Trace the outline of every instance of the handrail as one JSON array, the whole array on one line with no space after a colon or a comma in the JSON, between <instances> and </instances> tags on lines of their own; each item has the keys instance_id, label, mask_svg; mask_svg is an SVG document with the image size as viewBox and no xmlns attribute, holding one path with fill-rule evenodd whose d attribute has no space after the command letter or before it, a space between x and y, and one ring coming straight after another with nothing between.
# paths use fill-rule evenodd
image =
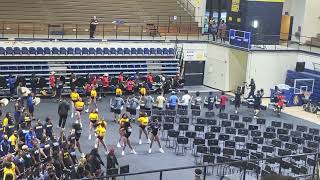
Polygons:
<instances>
[{"instance_id":1,"label":"handrail","mask_svg":"<svg viewBox=\"0 0 320 180\"><path fill-rule=\"evenodd\" d=\"M198 165L181 167L171 168L162 169L156 170L152 170L140 172L128 173L113 175L106 176L102 176L98 178L92 178L95 179L105 178L116 177L131 176L136 175L147 174L156 173L160 173L162 174L164 172L180 170L188 169L201 168L205 168L223 165L228 165L244 163L256 162L261 161L277 159L289 158L293 157L306 156L310 156L314 155L315 156L315 160L317 161L320 154L319 152L315 153L311 153L299 154L283 156L274 157L268 158L256 159L252 159L244 161L238 160L240 161L227 162L223 163L219 163L203 165ZM315 170L313 173L313 177L315 174Z\"/></svg>"}]
</instances>

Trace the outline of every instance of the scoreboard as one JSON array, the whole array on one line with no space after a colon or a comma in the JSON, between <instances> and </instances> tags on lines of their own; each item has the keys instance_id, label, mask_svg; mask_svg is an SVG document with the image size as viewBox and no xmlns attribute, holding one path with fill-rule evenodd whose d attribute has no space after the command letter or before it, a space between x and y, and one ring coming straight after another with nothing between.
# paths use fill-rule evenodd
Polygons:
<instances>
[{"instance_id":1,"label":"scoreboard","mask_svg":"<svg viewBox=\"0 0 320 180\"><path fill-rule=\"evenodd\" d=\"M229 44L235 46L243 48L250 49L251 45L251 32L243 31L232 29L230 29L229 32Z\"/></svg>"}]
</instances>

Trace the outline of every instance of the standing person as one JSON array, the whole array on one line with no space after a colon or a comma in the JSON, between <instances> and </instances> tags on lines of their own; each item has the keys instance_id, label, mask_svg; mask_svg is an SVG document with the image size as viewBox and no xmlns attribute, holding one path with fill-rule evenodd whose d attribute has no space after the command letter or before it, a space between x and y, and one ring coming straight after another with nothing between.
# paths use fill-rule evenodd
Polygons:
<instances>
[{"instance_id":1,"label":"standing person","mask_svg":"<svg viewBox=\"0 0 320 180\"><path fill-rule=\"evenodd\" d=\"M124 79L123 72L120 72L118 78L118 84L121 88L123 86L120 86L124 83Z\"/></svg>"},{"instance_id":2,"label":"standing person","mask_svg":"<svg viewBox=\"0 0 320 180\"><path fill-rule=\"evenodd\" d=\"M146 77L147 83L149 89L152 89L153 84L154 80L151 72L149 72Z\"/></svg>"},{"instance_id":3,"label":"standing person","mask_svg":"<svg viewBox=\"0 0 320 180\"><path fill-rule=\"evenodd\" d=\"M213 23L211 29L211 33L213 37L213 41L216 41L216 37L218 29L218 26L214 20L213 19Z\"/></svg>"},{"instance_id":4,"label":"standing person","mask_svg":"<svg viewBox=\"0 0 320 180\"><path fill-rule=\"evenodd\" d=\"M106 132L106 128L107 122L103 120L102 120L100 121L99 121L97 126L96 128L97 140L96 138L95 148L98 148L99 144L101 143L103 146L106 152L104 153L108 154L108 149L104 140L104 139Z\"/></svg>"},{"instance_id":5,"label":"standing person","mask_svg":"<svg viewBox=\"0 0 320 180\"><path fill-rule=\"evenodd\" d=\"M282 110L284 105L284 100L285 98L282 91L277 97L277 102L278 100L277 105L277 115L280 116L281 110Z\"/></svg>"},{"instance_id":6,"label":"standing person","mask_svg":"<svg viewBox=\"0 0 320 180\"><path fill-rule=\"evenodd\" d=\"M163 91L160 91L160 95L158 97L157 95L156 102L156 108L159 110L163 110L164 108L164 107L166 100L163 94Z\"/></svg>"},{"instance_id":7,"label":"standing person","mask_svg":"<svg viewBox=\"0 0 320 180\"><path fill-rule=\"evenodd\" d=\"M154 99L150 94L148 90L146 97L145 95L145 104L144 109L147 111L151 111L153 103L154 103Z\"/></svg>"},{"instance_id":8,"label":"standing person","mask_svg":"<svg viewBox=\"0 0 320 180\"><path fill-rule=\"evenodd\" d=\"M255 95L253 95L254 101L254 118L257 118L258 116L259 110L260 112L261 104L261 97L259 89Z\"/></svg>"},{"instance_id":9,"label":"standing person","mask_svg":"<svg viewBox=\"0 0 320 180\"><path fill-rule=\"evenodd\" d=\"M107 156L107 170L109 169L113 169L118 167L119 165L116 157L114 153L114 149L112 148L111 148ZM116 177L113 177L110 179L115 180L116 180Z\"/></svg>"},{"instance_id":10,"label":"standing person","mask_svg":"<svg viewBox=\"0 0 320 180\"><path fill-rule=\"evenodd\" d=\"M33 93L29 93L27 97L27 106L29 114L30 119L33 119L34 115L34 104L33 97Z\"/></svg>"},{"instance_id":11,"label":"standing person","mask_svg":"<svg viewBox=\"0 0 320 180\"><path fill-rule=\"evenodd\" d=\"M70 106L69 105L64 98L60 103L58 109L59 118L59 122L58 127L63 129L64 131L66 121L68 116L68 111L70 110Z\"/></svg>"},{"instance_id":12,"label":"standing person","mask_svg":"<svg viewBox=\"0 0 320 180\"><path fill-rule=\"evenodd\" d=\"M46 120L46 122L44 126L45 128L45 134L46 136L51 138L52 140L53 138L53 125L51 121L51 117L47 117Z\"/></svg>"},{"instance_id":13,"label":"standing person","mask_svg":"<svg viewBox=\"0 0 320 180\"><path fill-rule=\"evenodd\" d=\"M146 138L148 141L149 144L151 142L148 136L148 134L146 130L146 125L147 127L149 123L149 119L146 113L145 112L141 112L141 114L139 118L138 119L140 129L139 130L139 144L142 144L141 138L142 134L142 132L145 134Z\"/></svg>"},{"instance_id":14,"label":"standing person","mask_svg":"<svg viewBox=\"0 0 320 180\"><path fill-rule=\"evenodd\" d=\"M171 95L168 100L168 108L171 110L175 110L178 102L179 102L178 97L176 95L175 91L173 91L172 90Z\"/></svg>"},{"instance_id":15,"label":"standing person","mask_svg":"<svg viewBox=\"0 0 320 180\"><path fill-rule=\"evenodd\" d=\"M114 110L114 122L115 122L119 119L121 112L123 108L123 106L125 103L123 99L120 95L116 95L116 97L113 101L111 105Z\"/></svg>"},{"instance_id":16,"label":"standing person","mask_svg":"<svg viewBox=\"0 0 320 180\"><path fill-rule=\"evenodd\" d=\"M125 154L125 150L127 144L131 150L130 153L135 154L137 154L135 150L134 150L132 146L129 138L131 134L132 130L132 127L129 121L125 122L124 121L123 127L119 130L122 131L122 136L123 146L122 153L121 153L123 157Z\"/></svg>"},{"instance_id":17,"label":"standing person","mask_svg":"<svg viewBox=\"0 0 320 180\"><path fill-rule=\"evenodd\" d=\"M71 99L71 118L75 117L74 116L75 110L75 103L79 100L80 96L76 89L71 89L70 97Z\"/></svg>"},{"instance_id":18,"label":"standing person","mask_svg":"<svg viewBox=\"0 0 320 180\"><path fill-rule=\"evenodd\" d=\"M90 39L93 38L94 38L94 34L96 29L96 26L99 24L97 19L96 16L93 16L93 17L90 22Z\"/></svg>"},{"instance_id":19,"label":"standing person","mask_svg":"<svg viewBox=\"0 0 320 180\"><path fill-rule=\"evenodd\" d=\"M238 111L240 107L241 101L241 87L238 87L236 92L235 93L234 106L235 104L235 114L238 114Z\"/></svg>"},{"instance_id":20,"label":"standing person","mask_svg":"<svg viewBox=\"0 0 320 180\"><path fill-rule=\"evenodd\" d=\"M101 79L104 92L103 97L105 97L105 93L109 90L109 85L110 81L109 83L109 77L108 73L105 73Z\"/></svg>"},{"instance_id":21,"label":"standing person","mask_svg":"<svg viewBox=\"0 0 320 180\"><path fill-rule=\"evenodd\" d=\"M200 110L201 109L202 101L202 97L200 96L200 92L197 91L196 94L196 96L193 101L193 107L190 109L196 109Z\"/></svg>"},{"instance_id":22,"label":"standing person","mask_svg":"<svg viewBox=\"0 0 320 180\"><path fill-rule=\"evenodd\" d=\"M56 99L57 98L59 100L61 100L62 93L64 84L65 82L65 78L64 77L60 75L57 82Z\"/></svg>"},{"instance_id":23,"label":"standing person","mask_svg":"<svg viewBox=\"0 0 320 180\"><path fill-rule=\"evenodd\" d=\"M216 100L214 96L213 97L213 92L209 92L209 94L207 98L208 102L208 106L207 107L209 111L211 111L215 108L214 107Z\"/></svg>"},{"instance_id":24,"label":"standing person","mask_svg":"<svg viewBox=\"0 0 320 180\"><path fill-rule=\"evenodd\" d=\"M56 72L52 71L49 78L49 84L52 91L52 97L55 97L56 95L56 80L55 73Z\"/></svg>"},{"instance_id":25,"label":"standing person","mask_svg":"<svg viewBox=\"0 0 320 180\"><path fill-rule=\"evenodd\" d=\"M221 92L220 103L220 111L219 112L221 113L225 111L226 104L228 99L228 97L226 96L224 91Z\"/></svg>"},{"instance_id":26,"label":"standing person","mask_svg":"<svg viewBox=\"0 0 320 180\"><path fill-rule=\"evenodd\" d=\"M36 77L35 73L32 73L32 76L30 80L30 85L32 90L32 94L33 92L36 96L37 92L37 87L39 83L39 78Z\"/></svg>"},{"instance_id":27,"label":"standing person","mask_svg":"<svg viewBox=\"0 0 320 180\"><path fill-rule=\"evenodd\" d=\"M225 20L220 20L220 23L218 27L218 34L222 44L222 42L225 42L226 29L226 25L224 21Z\"/></svg>"},{"instance_id":28,"label":"standing person","mask_svg":"<svg viewBox=\"0 0 320 180\"><path fill-rule=\"evenodd\" d=\"M132 77L130 77L126 82L126 91L128 95L132 95L134 92L134 88L135 84Z\"/></svg>"},{"instance_id":29,"label":"standing person","mask_svg":"<svg viewBox=\"0 0 320 180\"><path fill-rule=\"evenodd\" d=\"M151 134L150 136L151 136L150 140L151 139L150 147L148 153L151 153L152 151L152 146L154 141L156 141L158 144L159 148L159 152L164 153L164 149L163 151L160 141L159 135L158 135L161 128L161 124L157 121L159 120L155 118L149 125Z\"/></svg>"},{"instance_id":30,"label":"standing person","mask_svg":"<svg viewBox=\"0 0 320 180\"><path fill-rule=\"evenodd\" d=\"M77 78L76 80L76 75L72 72L69 78L70 88L71 90L76 89L76 82Z\"/></svg>"},{"instance_id":31,"label":"standing person","mask_svg":"<svg viewBox=\"0 0 320 180\"><path fill-rule=\"evenodd\" d=\"M254 79L251 79L249 86L250 87L250 91L247 98L248 99L252 96L253 98L256 89L256 85Z\"/></svg>"},{"instance_id":32,"label":"standing person","mask_svg":"<svg viewBox=\"0 0 320 180\"><path fill-rule=\"evenodd\" d=\"M75 144L77 147L80 153L82 153L81 147L80 144L80 139L82 132L82 128L79 122L76 121L76 122L72 124L72 129L74 130L75 140Z\"/></svg>"},{"instance_id":33,"label":"standing person","mask_svg":"<svg viewBox=\"0 0 320 180\"><path fill-rule=\"evenodd\" d=\"M129 122L129 119L126 113L122 114L122 116L119 120L119 125L120 125L119 129L119 133L120 137L118 143L117 142L117 147L119 147L120 149L121 145L122 137L124 134L124 126L126 122Z\"/></svg>"},{"instance_id":34,"label":"standing person","mask_svg":"<svg viewBox=\"0 0 320 180\"><path fill-rule=\"evenodd\" d=\"M132 121L134 121L136 119L136 115L137 109L139 106L139 100L135 97L137 96L133 95L131 96L130 96L128 100L127 99L128 105L127 110L130 114L129 120Z\"/></svg>"},{"instance_id":35,"label":"standing person","mask_svg":"<svg viewBox=\"0 0 320 180\"><path fill-rule=\"evenodd\" d=\"M181 105L183 109L188 109L189 105L191 101L191 97L188 92L188 90L185 90L184 93L185 93L182 97L181 101Z\"/></svg>"},{"instance_id":36,"label":"standing person","mask_svg":"<svg viewBox=\"0 0 320 180\"><path fill-rule=\"evenodd\" d=\"M90 98L88 104L87 110L84 112L88 113L91 108L92 110L92 105L93 105L95 109L99 109L98 108L96 101L97 97L97 92L95 86L93 86L91 91L90 94Z\"/></svg>"},{"instance_id":37,"label":"standing person","mask_svg":"<svg viewBox=\"0 0 320 180\"><path fill-rule=\"evenodd\" d=\"M13 100L13 98L15 94L15 84L16 80L15 77L14 77L10 74L8 79L7 80L8 86L10 90L10 100Z\"/></svg>"},{"instance_id":38,"label":"standing person","mask_svg":"<svg viewBox=\"0 0 320 180\"><path fill-rule=\"evenodd\" d=\"M89 135L88 139L91 140L91 129L95 129L97 125L99 118L98 111L97 113L96 109L94 109L90 112L89 117L90 124L89 127L90 125L89 130Z\"/></svg>"},{"instance_id":39,"label":"standing person","mask_svg":"<svg viewBox=\"0 0 320 180\"><path fill-rule=\"evenodd\" d=\"M75 104L76 116L77 122L78 120L81 126L82 126L81 114L82 112L85 108L85 104L82 100L82 98L79 98L77 102Z\"/></svg>"}]
</instances>

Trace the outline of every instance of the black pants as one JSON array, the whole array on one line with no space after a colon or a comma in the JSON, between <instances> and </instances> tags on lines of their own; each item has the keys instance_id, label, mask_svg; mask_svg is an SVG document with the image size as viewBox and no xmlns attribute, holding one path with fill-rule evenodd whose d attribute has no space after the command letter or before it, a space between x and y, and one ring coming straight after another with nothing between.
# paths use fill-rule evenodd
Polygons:
<instances>
[{"instance_id":1,"label":"black pants","mask_svg":"<svg viewBox=\"0 0 320 180\"><path fill-rule=\"evenodd\" d=\"M248 97L246 98L250 98L252 96L253 98L254 94L254 91L251 90L249 93Z\"/></svg>"},{"instance_id":2,"label":"black pants","mask_svg":"<svg viewBox=\"0 0 320 180\"><path fill-rule=\"evenodd\" d=\"M65 126L66 121L67 119L67 115L59 115L59 127L64 128Z\"/></svg>"},{"instance_id":3,"label":"black pants","mask_svg":"<svg viewBox=\"0 0 320 180\"><path fill-rule=\"evenodd\" d=\"M94 28L90 28L90 38L94 38L94 34L96 29Z\"/></svg>"}]
</instances>

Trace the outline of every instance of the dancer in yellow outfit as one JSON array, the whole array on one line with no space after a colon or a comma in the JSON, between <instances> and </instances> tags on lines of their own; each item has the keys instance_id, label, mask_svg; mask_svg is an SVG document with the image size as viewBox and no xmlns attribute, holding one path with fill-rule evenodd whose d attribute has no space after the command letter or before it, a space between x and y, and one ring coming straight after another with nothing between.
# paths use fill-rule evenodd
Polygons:
<instances>
[{"instance_id":1,"label":"dancer in yellow outfit","mask_svg":"<svg viewBox=\"0 0 320 180\"><path fill-rule=\"evenodd\" d=\"M97 113L96 109L94 109L90 112L89 116L90 124L89 131L89 135L88 139L91 140L91 129L95 129L97 125L99 118L98 111Z\"/></svg>"},{"instance_id":2,"label":"dancer in yellow outfit","mask_svg":"<svg viewBox=\"0 0 320 180\"><path fill-rule=\"evenodd\" d=\"M106 130L107 122L103 120L100 120L98 123L98 124L95 131L97 136L96 141L95 148L98 148L100 143L102 144L106 151L105 154L108 154L108 149L104 141L105 133L106 135Z\"/></svg>"},{"instance_id":3,"label":"dancer in yellow outfit","mask_svg":"<svg viewBox=\"0 0 320 180\"><path fill-rule=\"evenodd\" d=\"M71 103L71 107L72 105L71 110L71 118L73 118L75 111L75 103L79 100L80 96L77 92L76 89L73 89L71 93L70 92Z\"/></svg>"},{"instance_id":4,"label":"dancer in yellow outfit","mask_svg":"<svg viewBox=\"0 0 320 180\"><path fill-rule=\"evenodd\" d=\"M149 119L147 115L148 114L144 112L143 111L138 119L140 129L139 130L139 144L142 144L141 138L142 134L142 132L144 133L148 141L149 144L151 142L149 138L148 139L148 134L146 128L147 127L149 123Z\"/></svg>"},{"instance_id":5,"label":"dancer in yellow outfit","mask_svg":"<svg viewBox=\"0 0 320 180\"><path fill-rule=\"evenodd\" d=\"M77 102L76 101L75 106L77 120L80 124L82 128L81 113L84 109L85 108L85 104L82 100L82 98L79 98Z\"/></svg>"},{"instance_id":6,"label":"dancer in yellow outfit","mask_svg":"<svg viewBox=\"0 0 320 180\"><path fill-rule=\"evenodd\" d=\"M96 102L97 96L97 92L95 87L93 87L90 93L90 98L88 103L88 107L86 111L84 111L88 113L90 109L90 107L91 109L93 104L94 106L95 107L93 108L98 109L97 103Z\"/></svg>"}]
</instances>

